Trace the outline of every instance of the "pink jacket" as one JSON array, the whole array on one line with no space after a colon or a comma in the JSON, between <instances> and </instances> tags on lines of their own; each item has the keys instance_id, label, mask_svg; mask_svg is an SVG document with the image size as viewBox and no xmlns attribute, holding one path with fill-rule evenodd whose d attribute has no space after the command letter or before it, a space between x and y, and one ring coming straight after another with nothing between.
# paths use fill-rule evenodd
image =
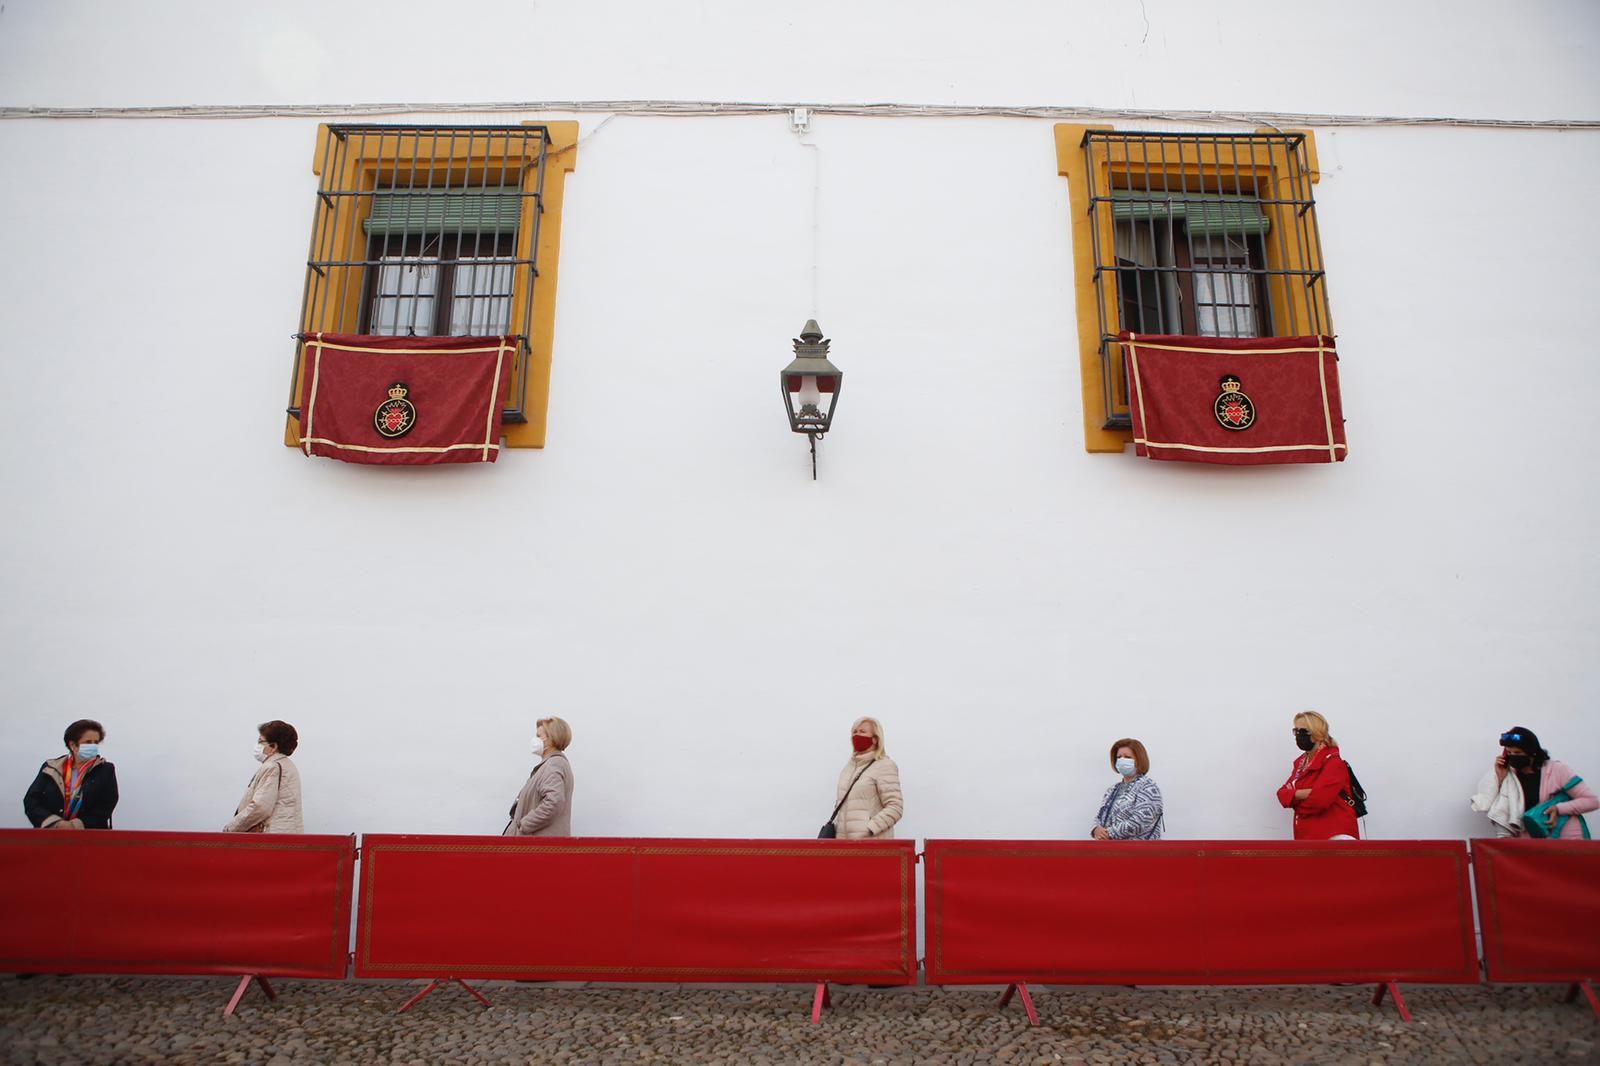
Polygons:
<instances>
[{"instance_id":1,"label":"pink jacket","mask_svg":"<svg viewBox=\"0 0 1600 1066\"><path fill-rule=\"evenodd\" d=\"M1588 780L1584 780L1570 790L1571 800L1557 804L1555 809L1559 815L1580 815L1600 809L1600 799L1589 785ZM1575 775L1565 763L1550 758L1545 764L1542 771L1539 802L1547 800ZM1565 838L1583 838L1582 828L1575 816L1564 824L1560 837ZM1591 826L1591 835L1600 827ZM1535 803L1527 803L1527 807L1533 807Z\"/></svg>"}]
</instances>

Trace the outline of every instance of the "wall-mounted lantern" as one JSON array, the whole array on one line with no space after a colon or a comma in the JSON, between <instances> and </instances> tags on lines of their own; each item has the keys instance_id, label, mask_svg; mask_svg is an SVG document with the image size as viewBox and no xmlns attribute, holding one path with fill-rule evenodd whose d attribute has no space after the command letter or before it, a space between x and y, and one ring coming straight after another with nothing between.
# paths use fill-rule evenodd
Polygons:
<instances>
[{"instance_id":1,"label":"wall-mounted lantern","mask_svg":"<svg viewBox=\"0 0 1600 1066\"><path fill-rule=\"evenodd\" d=\"M842 381L842 372L826 358L831 341L824 339L815 319L807 321L799 337L793 341L795 359L780 373L780 386L792 431L809 435L814 481L816 477L816 441L829 431Z\"/></svg>"}]
</instances>

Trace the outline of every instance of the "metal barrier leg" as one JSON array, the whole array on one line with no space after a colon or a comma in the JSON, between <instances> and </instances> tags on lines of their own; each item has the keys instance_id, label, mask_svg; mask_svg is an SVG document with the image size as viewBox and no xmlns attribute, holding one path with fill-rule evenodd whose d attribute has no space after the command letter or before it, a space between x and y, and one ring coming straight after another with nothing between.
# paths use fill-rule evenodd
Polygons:
<instances>
[{"instance_id":1,"label":"metal barrier leg","mask_svg":"<svg viewBox=\"0 0 1600 1066\"><path fill-rule=\"evenodd\" d=\"M1409 1023L1414 1020L1406 1005L1397 982L1389 981L1380 983L1376 987L1372 1000L1373 1005L1380 1005L1386 992L1390 995L1399 1014L1403 1021Z\"/></svg>"},{"instance_id":2,"label":"metal barrier leg","mask_svg":"<svg viewBox=\"0 0 1600 1066\"><path fill-rule=\"evenodd\" d=\"M824 1007L831 1007L831 997L827 982L817 982L814 998L811 1019L812 1024L820 1024L821 1014Z\"/></svg>"},{"instance_id":3,"label":"metal barrier leg","mask_svg":"<svg viewBox=\"0 0 1600 1066\"><path fill-rule=\"evenodd\" d=\"M457 978L449 978L453 981L458 984L482 1004L487 1007L492 1007L492 1003L481 993L469 985L464 980Z\"/></svg>"},{"instance_id":4,"label":"metal barrier leg","mask_svg":"<svg viewBox=\"0 0 1600 1066\"><path fill-rule=\"evenodd\" d=\"M246 975L241 978L240 982L223 1011L224 1017L231 1017L247 991L252 981L256 982L269 1000L276 1000L276 994L267 979L258 975Z\"/></svg>"},{"instance_id":5,"label":"metal barrier leg","mask_svg":"<svg viewBox=\"0 0 1600 1066\"><path fill-rule=\"evenodd\" d=\"M1008 986L1002 995L998 1005L1003 1010L1009 1003L1014 992L1019 994L1031 1026L1037 1026L1041 1024L1029 990L1025 982L1020 981Z\"/></svg>"},{"instance_id":6,"label":"metal barrier leg","mask_svg":"<svg viewBox=\"0 0 1600 1066\"><path fill-rule=\"evenodd\" d=\"M407 1011L429 995L439 986L444 983L444 979L435 979L419 992L409 999L398 1009L397 1013L403 1013Z\"/></svg>"},{"instance_id":7,"label":"metal barrier leg","mask_svg":"<svg viewBox=\"0 0 1600 1066\"><path fill-rule=\"evenodd\" d=\"M1572 983L1563 1001L1570 1004L1576 1000L1581 989L1598 1020L1600 1018L1600 999L1591 981L1582 980Z\"/></svg>"},{"instance_id":8,"label":"metal barrier leg","mask_svg":"<svg viewBox=\"0 0 1600 1066\"><path fill-rule=\"evenodd\" d=\"M398 1009L396 1013L403 1013L409 1010L439 987L453 982L459 985L486 1007L493 1006L491 1002L483 995L460 978L451 976L435 979L419 992L408 1000Z\"/></svg>"}]
</instances>

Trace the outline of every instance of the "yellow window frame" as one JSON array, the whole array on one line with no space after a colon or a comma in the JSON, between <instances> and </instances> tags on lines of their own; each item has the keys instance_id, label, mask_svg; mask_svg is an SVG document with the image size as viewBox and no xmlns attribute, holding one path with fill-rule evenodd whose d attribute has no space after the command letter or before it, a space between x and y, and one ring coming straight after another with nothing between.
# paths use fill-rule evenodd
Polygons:
<instances>
[{"instance_id":1,"label":"yellow window frame","mask_svg":"<svg viewBox=\"0 0 1600 1066\"><path fill-rule=\"evenodd\" d=\"M517 271L512 295L510 332L528 338L525 423L503 425L504 444L514 448L543 448L546 441L565 177L576 168L577 121L522 122L547 129L546 161L541 200L544 210L536 222L533 211L524 211L517 227L516 256L537 259L537 283L528 271ZM335 152L333 131L325 123L318 128L312 166L324 189L369 193L381 183L399 179L469 182L488 173L522 173L523 192L531 192L539 176L527 149L512 153L513 138L486 137L441 139L397 125L379 136L365 136L360 151ZM359 327L365 267L328 266L326 273L347 272L345 277L329 276L321 279L338 298L306 302L299 325L300 334L356 332ZM333 225L320 235L313 224L312 240L332 249L348 247L371 209L371 197L355 197L356 210L335 212ZM292 411L285 422L284 445L300 448L301 421ZM296 410L301 406L298 347L289 405ZM531 305L526 298L526 284L534 283ZM319 249L313 247L309 258L319 258Z\"/></svg>"},{"instance_id":2,"label":"yellow window frame","mask_svg":"<svg viewBox=\"0 0 1600 1066\"><path fill-rule=\"evenodd\" d=\"M1227 133L1208 145L1200 133L1157 161L1137 138L1143 131L1128 131L1131 141L1089 141L1089 132L1114 131L1111 125L1057 124L1054 128L1058 172L1068 183L1085 448L1090 452L1120 452L1132 441L1131 429L1112 426L1106 398L1108 384L1122 380L1122 352L1114 344L1109 367L1101 352L1100 299L1095 280L1096 263L1115 263L1115 232L1110 201L1093 204L1099 220L1091 218L1090 183L1098 190L1147 188L1152 176L1161 175L1174 186L1223 191L1246 179L1265 200L1292 200L1293 191L1320 180L1314 135L1310 130L1256 130L1260 133L1304 135L1302 151L1291 151L1278 142L1252 144L1227 143ZM1286 275L1269 275L1272 307L1288 310L1298 322L1327 322L1326 332L1332 333L1325 286L1295 286ZM1314 215L1308 221L1312 239L1303 247L1295 241L1265 241L1268 271L1321 270L1322 262ZM1289 233L1300 223L1293 203L1265 203L1261 207L1279 233ZM1113 297L1105 308L1107 333L1120 331L1121 302ZM1107 279L1113 293L1117 279Z\"/></svg>"}]
</instances>

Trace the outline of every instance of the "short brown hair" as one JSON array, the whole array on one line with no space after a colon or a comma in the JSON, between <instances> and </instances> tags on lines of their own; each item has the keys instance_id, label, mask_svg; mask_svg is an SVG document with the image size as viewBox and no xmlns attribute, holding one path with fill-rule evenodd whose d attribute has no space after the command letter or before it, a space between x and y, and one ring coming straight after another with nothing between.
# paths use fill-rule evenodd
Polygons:
<instances>
[{"instance_id":1,"label":"short brown hair","mask_svg":"<svg viewBox=\"0 0 1600 1066\"><path fill-rule=\"evenodd\" d=\"M1142 775L1148 773L1150 765L1148 754L1145 747L1139 740L1131 738L1123 738L1114 742L1110 750L1110 764L1114 770L1118 751L1124 747L1132 748L1135 764L1137 774Z\"/></svg>"},{"instance_id":2,"label":"short brown hair","mask_svg":"<svg viewBox=\"0 0 1600 1066\"><path fill-rule=\"evenodd\" d=\"M572 734L569 724L563 719L559 717L548 717L537 720L536 729L541 726L545 729L545 737L550 746L556 751L563 751L571 744Z\"/></svg>"},{"instance_id":3,"label":"short brown hair","mask_svg":"<svg viewBox=\"0 0 1600 1066\"><path fill-rule=\"evenodd\" d=\"M98 732L103 740L105 736L105 729L98 721L84 719L75 721L68 726L64 733L64 743L71 745L79 742L84 734L91 731Z\"/></svg>"},{"instance_id":4,"label":"short brown hair","mask_svg":"<svg viewBox=\"0 0 1600 1066\"><path fill-rule=\"evenodd\" d=\"M298 745L298 736L294 726L279 720L273 720L258 726L258 732L265 741L276 746L279 753L287 756L292 755Z\"/></svg>"}]
</instances>

